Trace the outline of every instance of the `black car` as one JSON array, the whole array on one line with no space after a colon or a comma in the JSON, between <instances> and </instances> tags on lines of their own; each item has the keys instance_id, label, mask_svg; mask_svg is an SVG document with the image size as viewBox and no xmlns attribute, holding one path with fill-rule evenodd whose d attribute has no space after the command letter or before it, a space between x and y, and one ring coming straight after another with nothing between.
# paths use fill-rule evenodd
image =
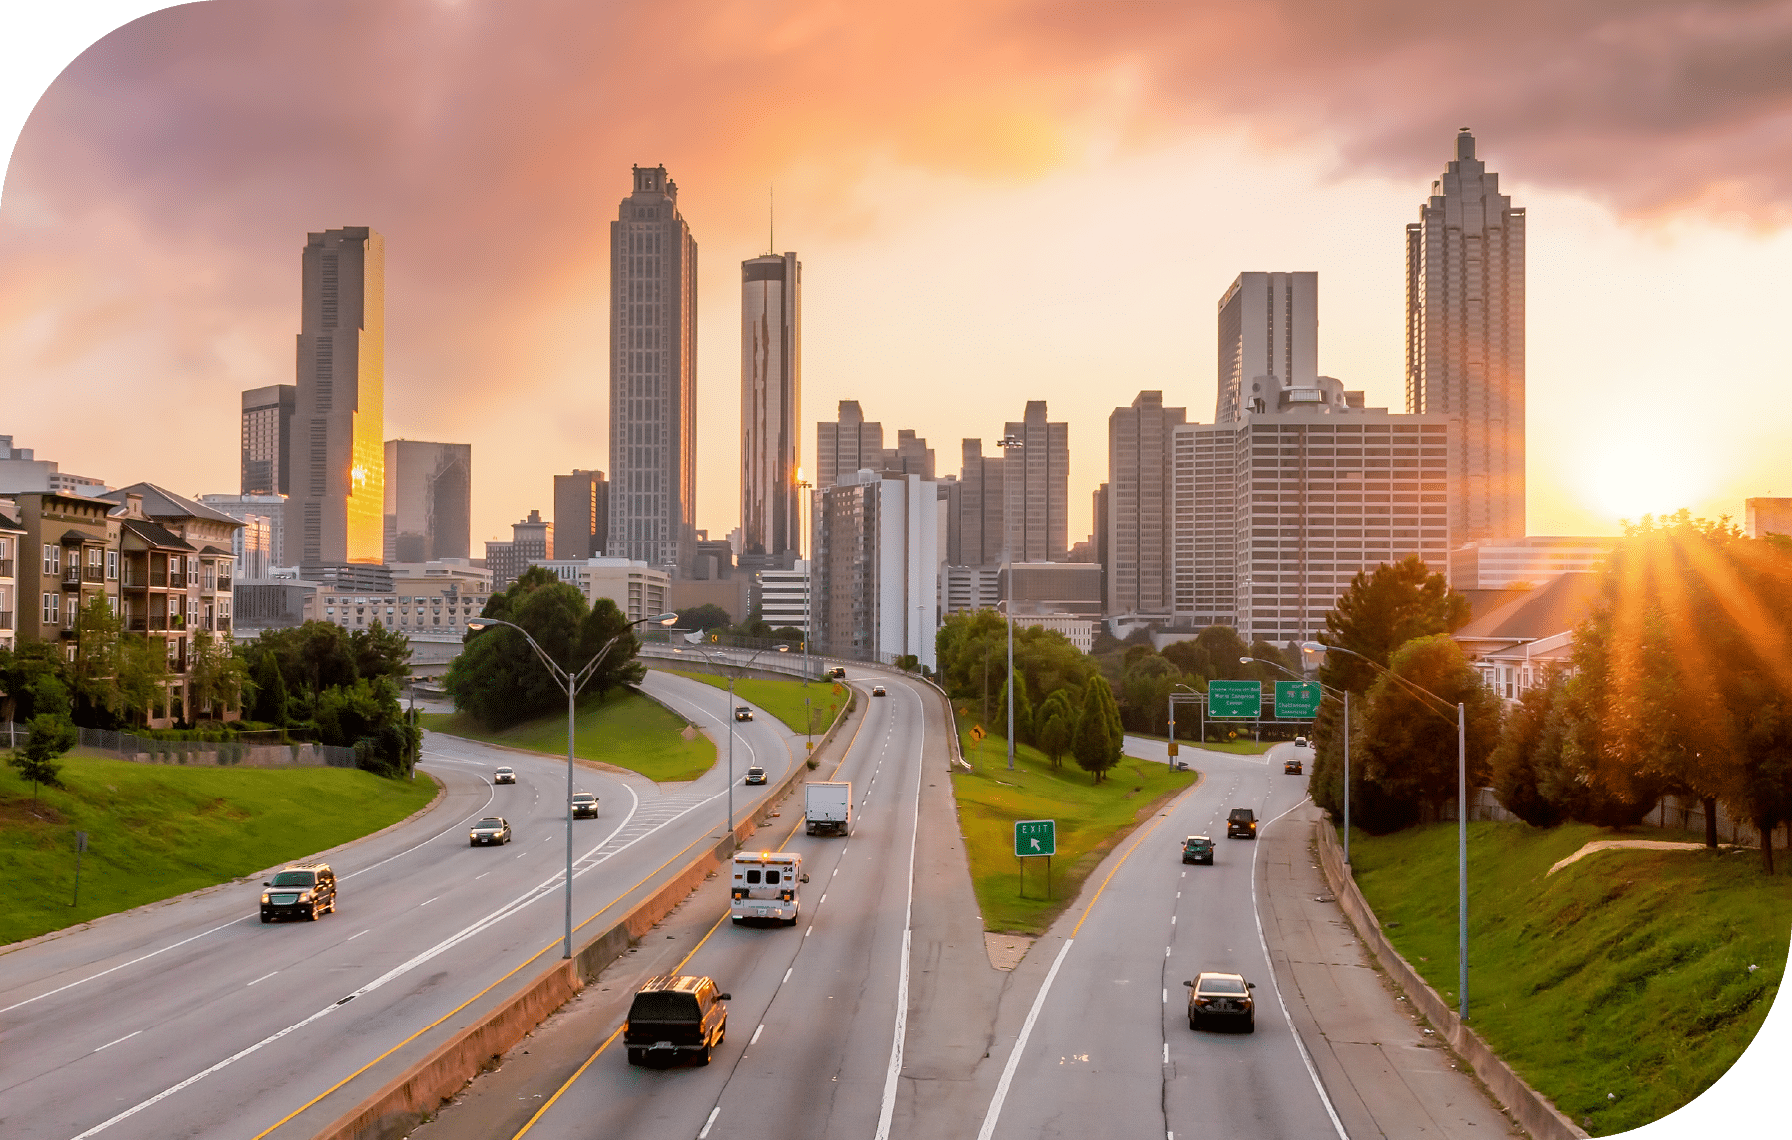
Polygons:
<instances>
[{"instance_id":1,"label":"black car","mask_svg":"<svg viewBox=\"0 0 1792 1140\"><path fill-rule=\"evenodd\" d=\"M470 846L493 845L503 845L512 841L512 832L507 820L502 817L493 816L483 818L471 826L469 833Z\"/></svg>"},{"instance_id":2,"label":"black car","mask_svg":"<svg viewBox=\"0 0 1792 1140\"><path fill-rule=\"evenodd\" d=\"M516 778L514 770L509 767L500 767L494 771L493 784L516 784Z\"/></svg>"},{"instance_id":3,"label":"black car","mask_svg":"<svg viewBox=\"0 0 1792 1140\"><path fill-rule=\"evenodd\" d=\"M734 718L737 722L753 721L753 716L751 708L743 705L735 707Z\"/></svg>"},{"instance_id":4,"label":"black car","mask_svg":"<svg viewBox=\"0 0 1792 1140\"><path fill-rule=\"evenodd\" d=\"M635 995L622 1033L628 1062L635 1066L658 1060L669 1062L684 1058L695 1059L700 1066L709 1064L714 1050L725 1039L728 993L719 992L715 982L707 976L663 975L649 979Z\"/></svg>"},{"instance_id":5,"label":"black car","mask_svg":"<svg viewBox=\"0 0 1792 1140\"><path fill-rule=\"evenodd\" d=\"M1182 859L1183 864L1203 864L1212 865L1214 861L1214 844L1210 837L1203 835L1191 835L1184 840Z\"/></svg>"},{"instance_id":6,"label":"black car","mask_svg":"<svg viewBox=\"0 0 1792 1140\"><path fill-rule=\"evenodd\" d=\"M1290 759L1285 761L1284 766L1284 774L1303 774L1303 762L1299 759Z\"/></svg>"},{"instance_id":7,"label":"black car","mask_svg":"<svg viewBox=\"0 0 1792 1140\"><path fill-rule=\"evenodd\" d=\"M337 883L332 868L326 863L288 865L266 882L260 900L260 920L267 924L277 917L302 917L315 921L321 914L334 912L336 908Z\"/></svg>"},{"instance_id":8,"label":"black car","mask_svg":"<svg viewBox=\"0 0 1792 1140\"><path fill-rule=\"evenodd\" d=\"M827 676L833 679L844 679L846 675L846 671L844 667L834 667L828 671Z\"/></svg>"},{"instance_id":9,"label":"black car","mask_svg":"<svg viewBox=\"0 0 1792 1140\"><path fill-rule=\"evenodd\" d=\"M1200 1029L1217 1021L1231 1023L1249 1033L1254 1031L1254 1000L1249 992L1255 987L1238 974L1223 972L1202 972L1194 979L1183 983L1189 988L1188 1019L1191 1030Z\"/></svg>"},{"instance_id":10,"label":"black car","mask_svg":"<svg viewBox=\"0 0 1792 1140\"><path fill-rule=\"evenodd\" d=\"M571 811L574 818L598 818L599 800L594 794L580 792L573 795L570 802Z\"/></svg>"},{"instance_id":11,"label":"black car","mask_svg":"<svg viewBox=\"0 0 1792 1140\"><path fill-rule=\"evenodd\" d=\"M751 766L747 769L744 781L745 785L764 785L767 781L765 770L760 766Z\"/></svg>"},{"instance_id":12,"label":"black car","mask_svg":"<svg viewBox=\"0 0 1792 1140\"><path fill-rule=\"evenodd\" d=\"M1227 838L1238 838L1255 839L1257 824L1253 810L1248 808L1233 808L1229 814L1227 824Z\"/></svg>"}]
</instances>

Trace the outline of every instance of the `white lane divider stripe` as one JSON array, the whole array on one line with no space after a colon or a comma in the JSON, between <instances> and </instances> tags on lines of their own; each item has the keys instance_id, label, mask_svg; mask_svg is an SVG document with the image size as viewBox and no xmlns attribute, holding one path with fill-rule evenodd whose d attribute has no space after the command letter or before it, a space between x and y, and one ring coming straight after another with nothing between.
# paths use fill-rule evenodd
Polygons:
<instances>
[{"instance_id":1,"label":"white lane divider stripe","mask_svg":"<svg viewBox=\"0 0 1792 1140\"><path fill-rule=\"evenodd\" d=\"M259 981L265 980L274 976L281 971L276 970L262 976L246 984L245 988L259 983Z\"/></svg>"},{"instance_id":2,"label":"white lane divider stripe","mask_svg":"<svg viewBox=\"0 0 1792 1140\"><path fill-rule=\"evenodd\" d=\"M712 1109L708 1117L704 1126L698 1134L698 1140L705 1140L709 1133L719 1113L719 1104Z\"/></svg>"},{"instance_id":3,"label":"white lane divider stripe","mask_svg":"<svg viewBox=\"0 0 1792 1140\"><path fill-rule=\"evenodd\" d=\"M757 1043L765 1027L761 1022L756 1029L749 1042L749 1047Z\"/></svg>"},{"instance_id":4,"label":"white lane divider stripe","mask_svg":"<svg viewBox=\"0 0 1792 1140\"><path fill-rule=\"evenodd\" d=\"M894 1107L902 1065L906 1034L915 866L918 842L919 803L925 764L917 761L907 880L904 925L890 1065L886 1077L875 1140L889 1140ZM918 757L926 757L926 710L918 694L904 685L903 690L914 699L921 714L920 721Z\"/></svg>"},{"instance_id":5,"label":"white lane divider stripe","mask_svg":"<svg viewBox=\"0 0 1792 1140\"><path fill-rule=\"evenodd\" d=\"M0 1009L0 1014L6 1013L31 1003L144 961L202 938L239 922L245 922L256 916L248 915L209 929L172 944L54 989Z\"/></svg>"},{"instance_id":6,"label":"white lane divider stripe","mask_svg":"<svg viewBox=\"0 0 1792 1140\"><path fill-rule=\"evenodd\" d=\"M345 940L345 942L354 940L370 932L372 928L369 928L358 933Z\"/></svg>"},{"instance_id":7,"label":"white lane divider stripe","mask_svg":"<svg viewBox=\"0 0 1792 1140\"><path fill-rule=\"evenodd\" d=\"M977 1136L977 1140L990 1140L1024 1048L1059 969L1074 941L1067 938L1053 963L1038 993L1009 1056L988 1111Z\"/></svg>"},{"instance_id":8,"label":"white lane divider stripe","mask_svg":"<svg viewBox=\"0 0 1792 1140\"><path fill-rule=\"evenodd\" d=\"M96 1053L136 1036L144 1031L140 1029L92 1050Z\"/></svg>"}]
</instances>

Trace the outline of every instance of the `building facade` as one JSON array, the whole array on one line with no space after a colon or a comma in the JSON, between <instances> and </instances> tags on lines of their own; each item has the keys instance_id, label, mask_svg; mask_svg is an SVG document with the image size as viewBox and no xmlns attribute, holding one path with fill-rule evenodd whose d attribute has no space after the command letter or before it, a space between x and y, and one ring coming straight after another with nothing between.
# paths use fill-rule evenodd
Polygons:
<instances>
[{"instance_id":1,"label":"building facade","mask_svg":"<svg viewBox=\"0 0 1792 1140\"><path fill-rule=\"evenodd\" d=\"M1526 586L1538 586L1565 573L1587 572L1596 569L1616 546L1618 539L1606 537L1532 536L1510 541L1478 540L1452 549L1449 560L1449 581L1456 590L1502 590Z\"/></svg>"},{"instance_id":2,"label":"building facade","mask_svg":"<svg viewBox=\"0 0 1792 1140\"><path fill-rule=\"evenodd\" d=\"M1169 616L1174 608L1171 593L1173 551L1171 485L1172 429L1186 422L1186 409L1164 407L1162 391L1141 391L1130 407L1114 409L1109 421L1109 493L1112 499L1105 523L1108 528L1106 549L1112 561L1105 566L1106 613Z\"/></svg>"},{"instance_id":3,"label":"building facade","mask_svg":"<svg viewBox=\"0 0 1792 1140\"><path fill-rule=\"evenodd\" d=\"M1021 447L1012 450L1004 462L1006 515L1013 561L1064 562L1068 549L1068 425L1064 422L1049 422L1046 401L1028 401L1022 421L1006 423L1005 436L1020 439Z\"/></svg>"},{"instance_id":4,"label":"building facade","mask_svg":"<svg viewBox=\"0 0 1792 1140\"><path fill-rule=\"evenodd\" d=\"M802 630L805 638L809 638L812 611L810 561L798 559L792 569L766 569L756 573L754 589L761 616L773 629L794 628Z\"/></svg>"},{"instance_id":5,"label":"building facade","mask_svg":"<svg viewBox=\"0 0 1792 1140\"><path fill-rule=\"evenodd\" d=\"M296 406L296 385L271 385L243 391L241 395L241 496L289 495L291 491L291 428Z\"/></svg>"},{"instance_id":6,"label":"building facade","mask_svg":"<svg viewBox=\"0 0 1792 1140\"><path fill-rule=\"evenodd\" d=\"M302 257L301 329L297 338L297 377L292 424L292 443L299 461L291 468L291 493L286 506L283 565L380 563L383 553L384 477L383 397L384 369L384 237L366 226L310 233Z\"/></svg>"},{"instance_id":7,"label":"building facade","mask_svg":"<svg viewBox=\"0 0 1792 1140\"><path fill-rule=\"evenodd\" d=\"M1215 423L1235 422L1246 410L1261 412L1278 410L1274 393L1282 387L1310 387L1317 374L1317 273L1309 272L1242 272L1219 301L1218 382Z\"/></svg>"},{"instance_id":8,"label":"building facade","mask_svg":"<svg viewBox=\"0 0 1792 1140\"><path fill-rule=\"evenodd\" d=\"M0 435L0 494L29 491L42 491L79 496L98 496L109 489L101 479L61 472L57 462L36 459L34 449L15 447L11 435Z\"/></svg>"},{"instance_id":9,"label":"building facade","mask_svg":"<svg viewBox=\"0 0 1792 1140\"><path fill-rule=\"evenodd\" d=\"M935 642L939 609L939 501L935 485L915 475L887 477L863 474L862 481L830 487L819 493L814 589L815 650L819 653L888 663L911 654L930 669L936 667Z\"/></svg>"},{"instance_id":10,"label":"building facade","mask_svg":"<svg viewBox=\"0 0 1792 1140\"><path fill-rule=\"evenodd\" d=\"M385 441L385 495L382 551L384 563L416 563L442 559L465 559L471 557L471 445L404 440Z\"/></svg>"},{"instance_id":11,"label":"building facade","mask_svg":"<svg viewBox=\"0 0 1792 1140\"><path fill-rule=\"evenodd\" d=\"M571 474L554 476L554 522L556 553L561 557L574 560L603 556L608 533L609 485L602 471L575 469Z\"/></svg>"},{"instance_id":12,"label":"building facade","mask_svg":"<svg viewBox=\"0 0 1792 1140\"><path fill-rule=\"evenodd\" d=\"M283 547L283 530L286 496L278 494L249 494L235 495L205 494L198 497L199 503L235 519L243 524L234 534L232 550L239 579L270 577L273 569L279 562Z\"/></svg>"},{"instance_id":13,"label":"building facade","mask_svg":"<svg viewBox=\"0 0 1792 1140\"><path fill-rule=\"evenodd\" d=\"M503 592L531 565L555 559L554 530L552 522L541 519L539 510L531 510L528 517L513 524L513 540L485 543L485 565L490 574L492 592Z\"/></svg>"},{"instance_id":14,"label":"building facade","mask_svg":"<svg viewBox=\"0 0 1792 1140\"><path fill-rule=\"evenodd\" d=\"M617 220L611 223L610 392L610 473L612 488L605 552L610 555L681 570L690 564L695 533L696 423L697 246L677 207L677 188L664 167L635 167L631 194L621 201Z\"/></svg>"},{"instance_id":15,"label":"building facade","mask_svg":"<svg viewBox=\"0 0 1792 1140\"><path fill-rule=\"evenodd\" d=\"M639 561L617 558L602 557L583 560L543 560L532 563L548 570L561 580L577 587L590 605L602 598L611 599L628 620L635 621L667 612L672 579L664 570Z\"/></svg>"},{"instance_id":16,"label":"building facade","mask_svg":"<svg viewBox=\"0 0 1792 1140\"><path fill-rule=\"evenodd\" d=\"M1745 499L1745 532L1749 537L1760 538L1772 534L1792 535L1792 498L1780 497L1753 497Z\"/></svg>"},{"instance_id":17,"label":"building facade","mask_svg":"<svg viewBox=\"0 0 1792 1140\"><path fill-rule=\"evenodd\" d=\"M1525 212L1499 191L1498 178L1476 155L1475 137L1464 127L1455 139L1455 154L1420 211L1420 222L1406 226L1406 411L1457 417L1461 422L1453 519L1459 541L1524 538L1525 517Z\"/></svg>"},{"instance_id":18,"label":"building facade","mask_svg":"<svg viewBox=\"0 0 1792 1140\"><path fill-rule=\"evenodd\" d=\"M831 423L823 421L817 424L816 450L817 476L814 488L818 492L843 482L854 482L862 468L881 472L884 462L883 431L881 423L865 421L860 404L855 400L841 400L838 405L837 420Z\"/></svg>"},{"instance_id":19,"label":"building facade","mask_svg":"<svg viewBox=\"0 0 1792 1140\"><path fill-rule=\"evenodd\" d=\"M999 563L1003 556L1005 509L1004 458L1000 455L984 456L981 439L964 439L961 444L962 452L958 509L959 549L954 559L955 563L967 566L987 566Z\"/></svg>"},{"instance_id":20,"label":"building facade","mask_svg":"<svg viewBox=\"0 0 1792 1140\"><path fill-rule=\"evenodd\" d=\"M797 482L802 459L800 441L801 359L801 264L794 252L752 258L742 263L741 478L741 554L785 562L801 552L801 524Z\"/></svg>"},{"instance_id":21,"label":"building facade","mask_svg":"<svg viewBox=\"0 0 1792 1140\"><path fill-rule=\"evenodd\" d=\"M18 562L27 533L26 529L17 519L17 506L12 500L0 497L0 648L12 649L16 643L16 629L18 622Z\"/></svg>"}]
</instances>

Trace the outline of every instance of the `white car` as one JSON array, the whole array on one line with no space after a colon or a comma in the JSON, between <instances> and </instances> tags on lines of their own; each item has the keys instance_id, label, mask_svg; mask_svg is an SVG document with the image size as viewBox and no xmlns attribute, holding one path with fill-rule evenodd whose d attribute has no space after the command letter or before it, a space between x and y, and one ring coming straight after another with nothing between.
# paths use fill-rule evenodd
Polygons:
<instances>
[{"instance_id":1,"label":"white car","mask_svg":"<svg viewBox=\"0 0 1792 1140\"><path fill-rule=\"evenodd\" d=\"M514 770L509 767L500 767L495 770L493 778L493 784L516 784L516 778Z\"/></svg>"}]
</instances>

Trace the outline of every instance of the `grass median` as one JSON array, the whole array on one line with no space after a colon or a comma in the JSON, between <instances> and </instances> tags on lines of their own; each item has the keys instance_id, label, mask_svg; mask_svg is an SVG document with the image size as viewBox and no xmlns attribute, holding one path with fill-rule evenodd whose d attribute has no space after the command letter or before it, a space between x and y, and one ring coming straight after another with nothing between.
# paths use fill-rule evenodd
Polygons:
<instances>
[{"instance_id":1,"label":"grass median","mask_svg":"<svg viewBox=\"0 0 1792 1140\"><path fill-rule=\"evenodd\" d=\"M577 709L575 731L578 758L633 770L659 783L695 780L715 764L716 747L708 738L690 728L686 721L650 698L630 690L616 690L604 695L602 701L588 700ZM422 713L422 726L433 731L561 757L566 756L566 715L561 711L493 732L467 714Z\"/></svg>"},{"instance_id":2,"label":"grass median","mask_svg":"<svg viewBox=\"0 0 1792 1140\"><path fill-rule=\"evenodd\" d=\"M1148 821L1165 800L1193 784L1199 774L1127 757L1098 784L1067 756L1058 768L1031 746L1017 745L1015 769L1006 768L1006 740L989 736L975 746L965 734L970 722L961 721L960 744L973 772L956 771L951 775L975 889L986 930L1031 934L1042 934L1076 897L1098 864L1139 825ZM1051 860L1051 898L1046 897L1045 860L1020 860L1014 854L1014 822L1032 819L1056 820L1057 855ZM1025 889L1022 893L1022 862L1025 866Z\"/></svg>"},{"instance_id":3,"label":"grass median","mask_svg":"<svg viewBox=\"0 0 1792 1140\"><path fill-rule=\"evenodd\" d=\"M0 768L0 867L5 867L5 905L0 907L0 943L9 943L245 876L280 863L298 860L395 823L430 803L438 788L433 779L391 780L353 769L162 766L72 754L61 761L63 789L41 788L34 808L31 787L10 767ZM75 894L76 832L88 833L88 850L81 858L78 902ZM256 888L244 887L243 914L253 914L259 896Z\"/></svg>"},{"instance_id":4,"label":"grass median","mask_svg":"<svg viewBox=\"0 0 1792 1140\"><path fill-rule=\"evenodd\" d=\"M1618 838L1694 840L1698 837L1648 829L1619 833L1575 823L1540 831L1518 822L1471 824L1469 850L1469 1023L1501 1057L1575 1122L1597 1137L1636 1128L1687 1104L1726 1071L1757 1034L1779 987L1792 930L1792 872L1763 876L1757 850L1669 851L1622 849L1594 853L1549 875L1549 868L1590 841ZM1352 858L1358 884L1396 948L1454 1007L1457 984L1457 828L1446 823L1375 838L1353 833Z\"/></svg>"},{"instance_id":5,"label":"grass median","mask_svg":"<svg viewBox=\"0 0 1792 1140\"><path fill-rule=\"evenodd\" d=\"M808 732L817 736L825 732L848 697L845 686L835 682L814 680L806 686L800 681L757 677L739 677L734 680L734 691L739 703L747 703L768 711L796 733ZM727 677L695 672L668 671L676 675L724 690L729 686ZM805 729L805 697L810 701L808 706L809 726Z\"/></svg>"}]
</instances>

